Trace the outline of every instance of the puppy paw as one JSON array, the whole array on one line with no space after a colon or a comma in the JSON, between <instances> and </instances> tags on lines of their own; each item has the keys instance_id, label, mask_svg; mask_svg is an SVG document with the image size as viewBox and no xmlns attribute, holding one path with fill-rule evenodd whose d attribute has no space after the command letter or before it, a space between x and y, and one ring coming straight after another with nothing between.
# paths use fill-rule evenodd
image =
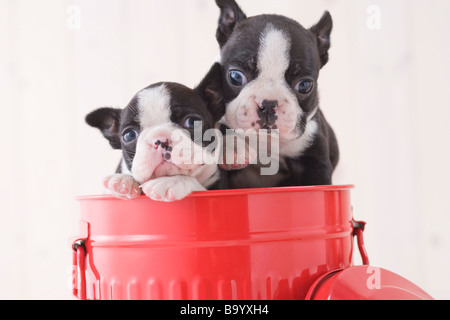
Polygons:
<instances>
[{"instance_id":1,"label":"puppy paw","mask_svg":"<svg viewBox=\"0 0 450 320\"><path fill-rule=\"evenodd\" d=\"M131 175L121 174L117 174L106 177L104 180L104 187L112 193L116 197L121 199L128 200L136 198L141 195L141 191L138 181L137 183Z\"/></svg>"},{"instance_id":2,"label":"puppy paw","mask_svg":"<svg viewBox=\"0 0 450 320\"><path fill-rule=\"evenodd\" d=\"M154 200L159 201L170 202L180 200L184 198L194 191L200 191L205 189L195 178L186 176L173 176L169 177L162 177L148 181L141 186L143 192L150 198Z\"/></svg>"}]
</instances>

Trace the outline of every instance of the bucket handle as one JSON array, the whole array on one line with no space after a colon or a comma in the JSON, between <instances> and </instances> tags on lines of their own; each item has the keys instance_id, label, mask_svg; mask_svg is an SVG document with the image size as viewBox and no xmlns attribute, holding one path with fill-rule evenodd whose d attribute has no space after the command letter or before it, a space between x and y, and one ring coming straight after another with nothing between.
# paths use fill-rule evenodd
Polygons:
<instances>
[{"instance_id":1,"label":"bucket handle","mask_svg":"<svg viewBox=\"0 0 450 320\"><path fill-rule=\"evenodd\" d=\"M86 300L86 287L85 262L86 250L84 241L80 240L73 243L72 247L73 249L73 295L80 300Z\"/></svg>"},{"instance_id":2,"label":"bucket handle","mask_svg":"<svg viewBox=\"0 0 450 320\"><path fill-rule=\"evenodd\" d=\"M364 244L363 233L365 226L366 222L362 221L356 221L352 218L353 232L353 236L356 236L359 250L362 260L363 265L369 265L369 260L367 252Z\"/></svg>"},{"instance_id":3,"label":"bucket handle","mask_svg":"<svg viewBox=\"0 0 450 320\"><path fill-rule=\"evenodd\" d=\"M85 243L82 239L74 242L72 246L73 250L73 267L74 265L73 274L74 278L73 279L73 295L80 300L86 300L86 271L85 264L86 250ZM369 260L367 252L364 244L363 233L365 226L366 222L362 221L356 221L352 219L353 232L352 235L357 237L357 241L359 250L362 260L363 265L369 265Z\"/></svg>"}]
</instances>

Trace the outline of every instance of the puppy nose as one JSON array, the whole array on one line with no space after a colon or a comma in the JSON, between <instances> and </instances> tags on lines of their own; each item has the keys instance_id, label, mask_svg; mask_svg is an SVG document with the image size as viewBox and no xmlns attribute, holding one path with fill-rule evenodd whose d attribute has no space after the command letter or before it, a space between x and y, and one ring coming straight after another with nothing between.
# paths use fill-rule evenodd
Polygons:
<instances>
[{"instance_id":1,"label":"puppy nose","mask_svg":"<svg viewBox=\"0 0 450 320\"><path fill-rule=\"evenodd\" d=\"M156 149L160 148L169 152L173 151L172 150L171 141L168 140L170 139L164 138L158 138L154 139L152 144Z\"/></svg>"},{"instance_id":2,"label":"puppy nose","mask_svg":"<svg viewBox=\"0 0 450 320\"><path fill-rule=\"evenodd\" d=\"M276 100L263 100L259 106L258 107L261 112L268 115L276 112L274 110L278 105L278 101Z\"/></svg>"}]
</instances>

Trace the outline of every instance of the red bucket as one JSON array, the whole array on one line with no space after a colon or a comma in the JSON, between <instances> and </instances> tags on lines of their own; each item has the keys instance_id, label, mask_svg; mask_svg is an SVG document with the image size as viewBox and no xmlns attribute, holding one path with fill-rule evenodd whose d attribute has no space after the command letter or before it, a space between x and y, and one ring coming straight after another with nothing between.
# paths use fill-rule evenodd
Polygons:
<instances>
[{"instance_id":1,"label":"red bucket","mask_svg":"<svg viewBox=\"0 0 450 320\"><path fill-rule=\"evenodd\" d=\"M315 186L311 187L300 187L196 192L181 201L166 203L154 201L146 197L125 201L106 196L80 197L81 211L81 233L75 246L74 262L77 267L76 288L73 293L80 299L240 299L304 299L313 282L328 271L352 267L353 231L350 192L353 186Z\"/></svg>"}]
</instances>

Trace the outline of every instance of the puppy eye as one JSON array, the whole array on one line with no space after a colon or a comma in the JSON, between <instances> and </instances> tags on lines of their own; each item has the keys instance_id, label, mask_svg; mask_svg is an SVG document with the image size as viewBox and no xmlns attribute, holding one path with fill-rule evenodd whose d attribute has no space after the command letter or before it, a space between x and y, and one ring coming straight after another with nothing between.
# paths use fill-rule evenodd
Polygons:
<instances>
[{"instance_id":1,"label":"puppy eye","mask_svg":"<svg viewBox=\"0 0 450 320\"><path fill-rule=\"evenodd\" d=\"M295 86L295 90L301 94L306 94L311 91L311 90L313 86L313 81L311 80L302 80Z\"/></svg>"},{"instance_id":2,"label":"puppy eye","mask_svg":"<svg viewBox=\"0 0 450 320\"><path fill-rule=\"evenodd\" d=\"M122 138L125 143L129 143L137 139L138 135L137 131L133 129L128 129L123 133Z\"/></svg>"},{"instance_id":3,"label":"puppy eye","mask_svg":"<svg viewBox=\"0 0 450 320\"><path fill-rule=\"evenodd\" d=\"M191 116L188 116L185 120L183 125L186 129L190 129L193 130L196 124L194 123L198 122L202 122L202 118L200 116L196 116L195 115Z\"/></svg>"},{"instance_id":4,"label":"puppy eye","mask_svg":"<svg viewBox=\"0 0 450 320\"><path fill-rule=\"evenodd\" d=\"M241 71L237 70L230 70L229 73L229 79L230 83L234 86L239 86L237 87L243 86L247 84L247 79L245 75Z\"/></svg>"}]
</instances>

